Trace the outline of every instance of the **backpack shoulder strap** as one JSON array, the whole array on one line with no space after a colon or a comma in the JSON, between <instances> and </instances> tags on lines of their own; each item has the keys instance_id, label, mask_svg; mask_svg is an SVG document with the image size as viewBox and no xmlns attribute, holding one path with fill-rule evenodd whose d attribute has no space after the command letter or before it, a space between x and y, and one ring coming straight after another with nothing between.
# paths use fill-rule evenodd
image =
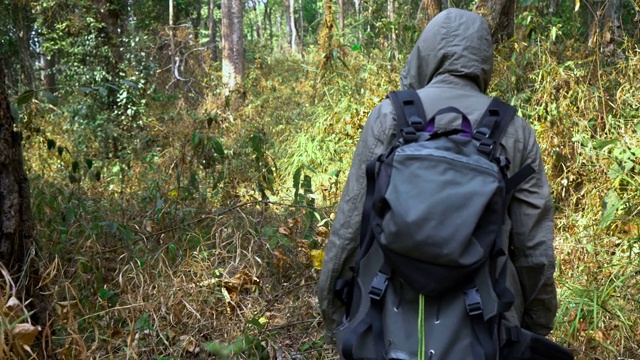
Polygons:
<instances>
[{"instance_id":1,"label":"backpack shoulder strap","mask_svg":"<svg viewBox=\"0 0 640 360\"><path fill-rule=\"evenodd\" d=\"M489 105L482 116L472 137L479 142L477 150L485 155L492 160L509 125L516 115L516 108L497 98L493 98ZM506 180L506 189L507 193L511 192L532 175L535 173L535 169L528 163L512 176Z\"/></svg>"},{"instance_id":2,"label":"backpack shoulder strap","mask_svg":"<svg viewBox=\"0 0 640 360\"><path fill-rule=\"evenodd\" d=\"M497 98L493 98L479 121L473 134L473 138L479 142L478 151L482 153L491 159L494 156L500 142L506 130L516 114L516 108Z\"/></svg>"},{"instance_id":3,"label":"backpack shoulder strap","mask_svg":"<svg viewBox=\"0 0 640 360\"><path fill-rule=\"evenodd\" d=\"M394 108L396 115L396 140L402 139L406 143L417 140L417 133L423 131L426 123L426 116L424 107L420 98L416 90L410 89L406 90L401 90L388 93L387 98L389 98Z\"/></svg>"}]
</instances>

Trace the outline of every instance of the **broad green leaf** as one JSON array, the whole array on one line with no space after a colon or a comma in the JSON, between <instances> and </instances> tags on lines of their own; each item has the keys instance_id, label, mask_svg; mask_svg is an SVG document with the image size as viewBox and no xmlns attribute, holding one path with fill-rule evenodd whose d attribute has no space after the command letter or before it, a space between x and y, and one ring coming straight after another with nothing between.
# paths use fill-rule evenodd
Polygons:
<instances>
[{"instance_id":1,"label":"broad green leaf","mask_svg":"<svg viewBox=\"0 0 640 360\"><path fill-rule=\"evenodd\" d=\"M20 94L16 100L16 105L20 106L24 105L29 102L32 101L35 95L35 91L33 90L27 90Z\"/></svg>"},{"instance_id":2,"label":"broad green leaf","mask_svg":"<svg viewBox=\"0 0 640 360\"><path fill-rule=\"evenodd\" d=\"M124 84L136 89L139 88L139 85L130 81L126 80L122 80L122 81Z\"/></svg>"},{"instance_id":3,"label":"broad green leaf","mask_svg":"<svg viewBox=\"0 0 640 360\"><path fill-rule=\"evenodd\" d=\"M57 144L56 145L56 141L52 139L48 139L47 142L47 148L49 151L55 148Z\"/></svg>"},{"instance_id":4,"label":"broad green leaf","mask_svg":"<svg viewBox=\"0 0 640 360\"><path fill-rule=\"evenodd\" d=\"M602 149L610 145L615 144L619 141L616 139L607 139L605 140L598 140L593 143L593 148L596 149Z\"/></svg>"},{"instance_id":5,"label":"broad green leaf","mask_svg":"<svg viewBox=\"0 0 640 360\"><path fill-rule=\"evenodd\" d=\"M44 90L43 93L44 96L49 104L56 106L58 105L58 100L56 96L52 93L48 91Z\"/></svg>"},{"instance_id":6,"label":"broad green leaf","mask_svg":"<svg viewBox=\"0 0 640 360\"><path fill-rule=\"evenodd\" d=\"M218 156L223 157L226 155L222 144L219 140L215 139L214 138L213 143L214 151Z\"/></svg>"}]
</instances>

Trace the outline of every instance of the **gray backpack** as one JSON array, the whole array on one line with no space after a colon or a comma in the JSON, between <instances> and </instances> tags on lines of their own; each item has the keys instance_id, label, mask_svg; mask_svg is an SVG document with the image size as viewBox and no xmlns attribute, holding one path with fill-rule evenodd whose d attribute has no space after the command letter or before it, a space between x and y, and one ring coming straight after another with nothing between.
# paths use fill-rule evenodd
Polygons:
<instances>
[{"instance_id":1,"label":"gray backpack","mask_svg":"<svg viewBox=\"0 0 640 360\"><path fill-rule=\"evenodd\" d=\"M358 257L352 269L354 276L352 281L337 283L336 294L347 306L346 321L335 331L338 348L344 359L427 359L431 360L462 359L535 359L529 346L534 335L503 323L503 314L513 305L513 295L507 288L505 271L497 271L498 258L506 255L503 249L502 229L509 193L535 171L527 165L511 178L507 177L509 160L497 153L502 135L515 115L515 108L494 98L473 132L471 122L464 113L452 106L439 110L428 121L417 91L408 90L390 93L388 97L394 105L397 121L397 144L367 165L367 191L362 219ZM461 119L460 126L444 131L435 131L435 123L440 116L451 112Z\"/></svg>"}]
</instances>

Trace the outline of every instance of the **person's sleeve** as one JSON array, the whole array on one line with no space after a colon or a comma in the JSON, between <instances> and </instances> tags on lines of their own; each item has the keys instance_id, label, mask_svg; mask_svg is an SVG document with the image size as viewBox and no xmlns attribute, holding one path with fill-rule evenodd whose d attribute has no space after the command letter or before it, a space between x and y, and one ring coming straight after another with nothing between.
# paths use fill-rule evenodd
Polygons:
<instances>
[{"instance_id":1,"label":"person's sleeve","mask_svg":"<svg viewBox=\"0 0 640 360\"><path fill-rule=\"evenodd\" d=\"M382 105L378 105L371 113L363 129L355 151L350 169L332 226L329 238L324 250L325 254L322 268L320 274L317 291L319 305L323 318L328 342L333 342L333 332L343 319L344 313L344 307L334 296L335 283L337 279L350 279L351 275L349 268L354 262L359 238L360 224L366 189L366 164L384 151L386 141L390 134L389 127L389 115Z\"/></svg>"},{"instance_id":2,"label":"person's sleeve","mask_svg":"<svg viewBox=\"0 0 640 360\"><path fill-rule=\"evenodd\" d=\"M518 274L524 299L523 328L541 335L546 335L553 329L557 308L557 297L554 279L555 263L553 243L554 231L553 206L548 183L539 147L532 129L527 125L527 135L524 140L524 147L522 165L530 164L536 170L534 174L515 190L510 205L509 211L512 224L511 235L511 245L514 253L512 258Z\"/></svg>"}]
</instances>

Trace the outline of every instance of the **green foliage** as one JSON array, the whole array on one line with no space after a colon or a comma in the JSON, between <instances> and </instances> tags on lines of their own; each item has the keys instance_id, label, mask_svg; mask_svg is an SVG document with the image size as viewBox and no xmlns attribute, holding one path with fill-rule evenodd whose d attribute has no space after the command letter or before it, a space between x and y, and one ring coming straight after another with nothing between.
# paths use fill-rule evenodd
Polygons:
<instances>
[{"instance_id":1,"label":"green foliage","mask_svg":"<svg viewBox=\"0 0 640 360\"><path fill-rule=\"evenodd\" d=\"M304 19L304 56L288 53L282 1L247 3L245 24L262 24L262 37L247 42L247 72L243 88L225 98L221 86L220 63L212 62L205 23L207 3L191 0L175 1L175 46L181 61L178 71L185 80L176 79L169 53L168 1L108 1L104 9L94 0L46 0L33 3L34 49L58 57L56 94L12 80L12 111L19 116L28 171L31 176L32 209L46 257L44 280L54 285L55 313L51 328L56 335L52 341L60 358L114 357L183 358L203 356L259 358L287 357L332 358L333 352L321 339L323 331L316 305L314 292L318 263L361 130L371 109L396 88L403 62L421 31L416 24L418 0L396 2L396 19L388 21L386 1L365 3L359 16L348 6L345 28L330 45L325 68L315 46L321 21L320 2L297 1L295 11ZM561 309L553 336L585 356L632 358L639 350L637 310L640 232L637 210L640 206L640 102L637 78L639 58L632 42L621 47L620 57L606 59L585 45L589 27L588 7L573 12L574 3L560 2L552 17L546 1L522 1L517 14L517 38L498 50L492 92L514 103L537 132L556 204L558 278ZM11 59L20 57L13 17L0 13L0 49ZM113 33L103 11L116 11L124 22ZM20 64L12 61L7 71L13 80L20 78ZM450 1L449 6L472 8L472 1ZM219 36L220 12L217 2L214 17ZM630 30L629 12L623 16L625 30ZM256 35L255 27L245 28L247 37ZM198 14L202 19L199 30L193 27ZM397 54L390 40L395 31Z\"/></svg>"}]
</instances>

